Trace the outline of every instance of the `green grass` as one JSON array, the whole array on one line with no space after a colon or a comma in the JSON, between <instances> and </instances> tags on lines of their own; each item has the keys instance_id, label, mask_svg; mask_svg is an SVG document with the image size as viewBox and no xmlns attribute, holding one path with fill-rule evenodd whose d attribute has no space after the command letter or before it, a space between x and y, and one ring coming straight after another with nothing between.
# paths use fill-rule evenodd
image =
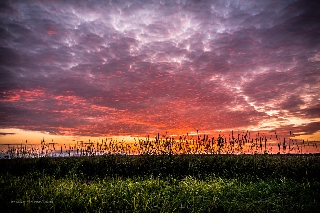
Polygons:
<instances>
[{"instance_id":1,"label":"green grass","mask_svg":"<svg viewBox=\"0 0 320 213\"><path fill-rule=\"evenodd\" d=\"M174 156L115 156L79 158L68 158L54 159L50 158L36 159L17 159L0 161L0 206L1 212L320 212L320 205L319 156L251 155L192 155Z\"/></svg>"}]
</instances>

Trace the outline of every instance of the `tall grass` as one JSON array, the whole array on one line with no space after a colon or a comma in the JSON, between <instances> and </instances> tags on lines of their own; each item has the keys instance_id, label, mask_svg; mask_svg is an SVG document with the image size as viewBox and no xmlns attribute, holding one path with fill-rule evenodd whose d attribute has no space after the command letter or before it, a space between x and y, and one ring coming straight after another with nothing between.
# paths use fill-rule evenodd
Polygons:
<instances>
[{"instance_id":1,"label":"tall grass","mask_svg":"<svg viewBox=\"0 0 320 213\"><path fill-rule=\"evenodd\" d=\"M90 141L86 142L81 141L73 145L60 145L54 142L46 143L43 138L39 146L32 146L28 148L27 143L14 146L8 144L8 149L2 154L8 158L30 158L48 156L54 157L71 156L90 156L114 154L132 155L147 154L152 155L175 154L238 154L249 153L253 154L276 153L297 153L301 154L310 152L311 150L319 152L317 142L310 143L303 140L295 140L292 132L286 137L280 138L275 132L275 138L265 135L257 133L255 137L251 137L250 131L234 134L233 131L227 136L220 134L216 137L211 137L205 134L172 136L162 135L158 134L154 137L147 136L145 139L135 138L133 143L105 138L95 142Z\"/></svg>"},{"instance_id":2,"label":"tall grass","mask_svg":"<svg viewBox=\"0 0 320 213\"><path fill-rule=\"evenodd\" d=\"M172 177L164 178L155 177L135 178L113 178L95 179L90 182L85 182L75 174L59 179L45 175L21 177L6 175L0 177L0 183L2 190L0 199L2 212L76 212L214 212L318 212L320 205L320 182L306 182L300 183L290 179L264 180L258 180L254 182L248 182L238 179L228 179L210 176L203 180L188 176L179 180Z\"/></svg>"}]
</instances>

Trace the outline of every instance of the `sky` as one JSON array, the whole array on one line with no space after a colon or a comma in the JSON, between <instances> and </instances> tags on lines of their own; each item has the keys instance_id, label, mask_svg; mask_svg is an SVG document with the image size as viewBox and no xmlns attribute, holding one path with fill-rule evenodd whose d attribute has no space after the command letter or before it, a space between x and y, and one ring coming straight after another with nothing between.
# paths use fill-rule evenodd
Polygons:
<instances>
[{"instance_id":1,"label":"sky","mask_svg":"<svg viewBox=\"0 0 320 213\"><path fill-rule=\"evenodd\" d=\"M208 134L222 130L239 130L293 131L298 136L320 140L320 3L313 1L284 0L280 1L251 0L209 1L198 0L124 1L120 0L92 1L10 1L0 2L0 142L4 142L10 137L28 132L28 138L40 133L57 137L63 136L86 137L142 135L161 133L182 134L198 130Z\"/></svg>"}]
</instances>

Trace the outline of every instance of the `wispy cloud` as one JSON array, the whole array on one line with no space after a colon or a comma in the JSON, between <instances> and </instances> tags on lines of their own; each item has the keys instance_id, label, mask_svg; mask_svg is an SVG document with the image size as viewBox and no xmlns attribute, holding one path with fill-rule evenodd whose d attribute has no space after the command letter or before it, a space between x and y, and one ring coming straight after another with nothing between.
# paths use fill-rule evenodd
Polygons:
<instances>
[{"instance_id":1,"label":"wispy cloud","mask_svg":"<svg viewBox=\"0 0 320 213\"><path fill-rule=\"evenodd\" d=\"M145 3L134 1L77 1L73 2L9 1L0 5L0 127L45 131L55 134L96 135L139 134L168 130L177 131L186 131L198 129L209 130L268 126L275 128L288 125L311 128L310 134L320 130L317 124L320 120L319 92L320 70L320 29L319 18L320 4L310 1L283 1L279 2L259 1L161 1ZM304 123L294 123L298 119Z\"/></svg>"},{"instance_id":2,"label":"wispy cloud","mask_svg":"<svg viewBox=\"0 0 320 213\"><path fill-rule=\"evenodd\" d=\"M0 136L10 135L14 135L16 133L10 133L4 132L0 132Z\"/></svg>"}]
</instances>

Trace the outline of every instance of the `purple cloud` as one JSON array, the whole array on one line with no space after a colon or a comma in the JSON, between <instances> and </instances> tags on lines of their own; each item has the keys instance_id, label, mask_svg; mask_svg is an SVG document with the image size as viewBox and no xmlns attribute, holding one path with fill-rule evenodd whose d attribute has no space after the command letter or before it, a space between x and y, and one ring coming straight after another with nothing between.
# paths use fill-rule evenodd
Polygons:
<instances>
[{"instance_id":1,"label":"purple cloud","mask_svg":"<svg viewBox=\"0 0 320 213\"><path fill-rule=\"evenodd\" d=\"M198 129L209 131L224 129L242 129L259 127L273 129L285 127L310 128L307 132L312 134L320 130L319 123L320 56L319 51L320 43L319 4L311 1L283 1L279 2L257 1L222 1L218 2L202 1L155 1L147 3L135 1L109 1L40 2L10 1L0 4L0 127L42 131L47 131L53 134L63 134L67 131L75 135L102 135L143 134L169 130L181 133Z\"/></svg>"}]
</instances>

